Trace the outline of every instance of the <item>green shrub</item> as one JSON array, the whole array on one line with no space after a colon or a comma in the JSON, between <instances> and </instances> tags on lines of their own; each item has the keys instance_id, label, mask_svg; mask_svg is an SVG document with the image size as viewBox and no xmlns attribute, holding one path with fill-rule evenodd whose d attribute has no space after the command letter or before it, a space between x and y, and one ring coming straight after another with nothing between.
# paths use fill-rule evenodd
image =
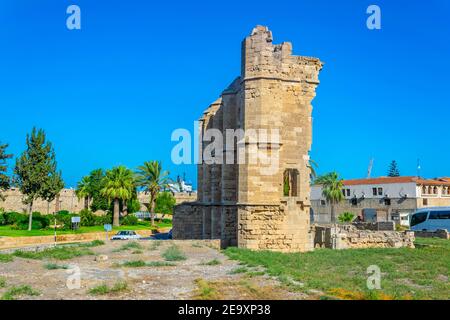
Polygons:
<instances>
[{"instance_id":1,"label":"green shrub","mask_svg":"<svg viewBox=\"0 0 450 320\"><path fill-rule=\"evenodd\" d=\"M124 225L137 225L138 223L138 218L134 215L130 214L122 218L121 224Z\"/></svg>"},{"instance_id":2,"label":"green shrub","mask_svg":"<svg viewBox=\"0 0 450 320\"><path fill-rule=\"evenodd\" d=\"M95 224L97 225L112 224L112 214L108 213L107 215L101 216L95 216Z\"/></svg>"},{"instance_id":3,"label":"green shrub","mask_svg":"<svg viewBox=\"0 0 450 320\"><path fill-rule=\"evenodd\" d=\"M0 277L0 288L2 288L6 287L6 279L2 277Z\"/></svg>"},{"instance_id":4,"label":"green shrub","mask_svg":"<svg viewBox=\"0 0 450 320\"><path fill-rule=\"evenodd\" d=\"M96 223L96 217L91 211L87 209L84 209L79 212L81 226L94 226Z\"/></svg>"},{"instance_id":5,"label":"green shrub","mask_svg":"<svg viewBox=\"0 0 450 320\"><path fill-rule=\"evenodd\" d=\"M0 225L4 225L8 224L5 222L7 221L5 216L4 213L0 213Z\"/></svg>"},{"instance_id":6,"label":"green shrub","mask_svg":"<svg viewBox=\"0 0 450 320\"><path fill-rule=\"evenodd\" d=\"M351 222L355 219L355 214L354 214L350 212L345 212L338 216L338 221L342 223Z\"/></svg>"},{"instance_id":7,"label":"green shrub","mask_svg":"<svg viewBox=\"0 0 450 320\"><path fill-rule=\"evenodd\" d=\"M66 210L61 210L57 212L57 215L65 216L70 215L70 212Z\"/></svg>"}]
</instances>

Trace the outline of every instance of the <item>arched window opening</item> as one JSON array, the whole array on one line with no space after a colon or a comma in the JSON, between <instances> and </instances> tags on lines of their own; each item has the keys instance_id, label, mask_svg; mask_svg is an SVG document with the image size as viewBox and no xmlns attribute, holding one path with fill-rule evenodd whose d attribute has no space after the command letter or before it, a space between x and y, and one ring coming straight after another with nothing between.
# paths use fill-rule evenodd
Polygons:
<instances>
[{"instance_id":1,"label":"arched window opening","mask_svg":"<svg viewBox=\"0 0 450 320\"><path fill-rule=\"evenodd\" d=\"M297 197L299 193L299 171L296 169L287 169L284 171L283 178L283 195L286 197Z\"/></svg>"}]
</instances>

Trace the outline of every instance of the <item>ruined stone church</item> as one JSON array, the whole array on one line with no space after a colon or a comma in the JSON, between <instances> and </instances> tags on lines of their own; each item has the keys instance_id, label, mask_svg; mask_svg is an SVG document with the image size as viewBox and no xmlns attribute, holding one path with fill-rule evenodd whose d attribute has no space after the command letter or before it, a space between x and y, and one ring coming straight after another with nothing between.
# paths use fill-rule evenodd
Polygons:
<instances>
[{"instance_id":1,"label":"ruined stone church","mask_svg":"<svg viewBox=\"0 0 450 320\"><path fill-rule=\"evenodd\" d=\"M209 129L217 129L225 136L228 129L242 129L245 137L223 142L223 158L234 158L235 163L203 161L198 166L198 198L196 202L184 203L175 208L173 220L173 239L220 239L222 247L235 246L258 250L273 250L287 252L307 251L311 249L310 228L310 179L309 156L312 140L312 101L319 83L318 76L323 64L319 59L292 55L292 45L288 42L273 44L272 33L267 27L257 26L242 44L242 58L241 75L221 94L220 98L207 108L200 120L201 128L199 150L200 156L211 142L203 138ZM273 160L269 164L262 161L250 161L255 152ZM247 134L259 130L277 132L278 136ZM262 171L266 165L276 170ZM241 153L240 161L236 161Z\"/></svg>"}]
</instances>

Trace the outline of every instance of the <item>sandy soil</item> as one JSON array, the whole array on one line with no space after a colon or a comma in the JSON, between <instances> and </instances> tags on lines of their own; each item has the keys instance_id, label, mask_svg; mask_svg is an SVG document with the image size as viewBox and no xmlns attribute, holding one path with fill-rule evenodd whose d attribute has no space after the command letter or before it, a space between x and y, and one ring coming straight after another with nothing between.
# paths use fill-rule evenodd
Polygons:
<instances>
[{"instance_id":1,"label":"sandy soil","mask_svg":"<svg viewBox=\"0 0 450 320\"><path fill-rule=\"evenodd\" d=\"M117 251L125 242L119 242L110 242L101 246L90 248L95 254L74 258L70 260L60 261L46 259L42 260L26 259L15 257L12 262L0 263L0 277L6 279L6 288L0 288L0 296L13 286L28 285L40 293L36 296L18 296L17 299L144 299L148 300L173 299L190 299L201 298L199 280L204 285L210 284L217 293L208 297L218 299L305 299L304 295L287 291L281 287L277 281L267 276L248 277L244 274L232 274L232 271L239 267L238 262L230 260L218 250L208 247L200 241L187 241L177 242L177 245L188 259L174 262L175 266L156 267L152 266L126 268L119 265L127 261L141 260L146 262L157 261L165 261L161 255L168 247L172 245L171 241L159 241L160 245L155 248L154 241L139 241L143 248L135 254L136 249ZM105 284L111 287L119 281L126 281L128 289L118 292L101 295L94 295L89 293L90 288ZM78 269L80 276L80 288L68 289L67 282L74 284L74 273ZM50 262L69 266L68 270L60 269L48 270L43 266ZM205 265L205 263L215 259L221 262L216 265ZM107 260L99 261L101 255L107 256Z\"/></svg>"}]
</instances>

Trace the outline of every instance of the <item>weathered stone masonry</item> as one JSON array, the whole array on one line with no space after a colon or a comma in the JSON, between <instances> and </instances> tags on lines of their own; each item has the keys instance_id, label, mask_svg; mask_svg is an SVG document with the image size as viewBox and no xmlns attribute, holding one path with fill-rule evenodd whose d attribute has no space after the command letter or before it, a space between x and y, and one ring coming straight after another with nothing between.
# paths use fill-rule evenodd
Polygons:
<instances>
[{"instance_id":1,"label":"weathered stone masonry","mask_svg":"<svg viewBox=\"0 0 450 320\"><path fill-rule=\"evenodd\" d=\"M208 129L219 129L225 138L227 129L241 129L246 131L245 139L228 144L224 138L223 152L224 158L228 156L235 159L234 164L201 162L198 166L198 198L196 202L182 204L175 208L173 235L175 239L221 239L223 247L236 246L253 249L264 249L282 251L305 251L311 249L309 212L310 206L310 171L307 166L312 139L311 102L314 98L322 63L319 59L292 55L292 45L287 42L277 45L272 44L272 33L265 27L257 26L242 44L242 63L241 74L204 113L200 120L201 126L200 136L204 136ZM268 156L278 155L275 170L269 174L263 170L266 165L249 161L255 149L258 153ZM249 130L278 130L280 139L275 139L272 135L258 136L256 140L246 135ZM239 147L244 147L244 163L236 163ZM210 144L202 139L199 150L201 154ZM286 194L285 180L290 186Z\"/></svg>"}]
</instances>

